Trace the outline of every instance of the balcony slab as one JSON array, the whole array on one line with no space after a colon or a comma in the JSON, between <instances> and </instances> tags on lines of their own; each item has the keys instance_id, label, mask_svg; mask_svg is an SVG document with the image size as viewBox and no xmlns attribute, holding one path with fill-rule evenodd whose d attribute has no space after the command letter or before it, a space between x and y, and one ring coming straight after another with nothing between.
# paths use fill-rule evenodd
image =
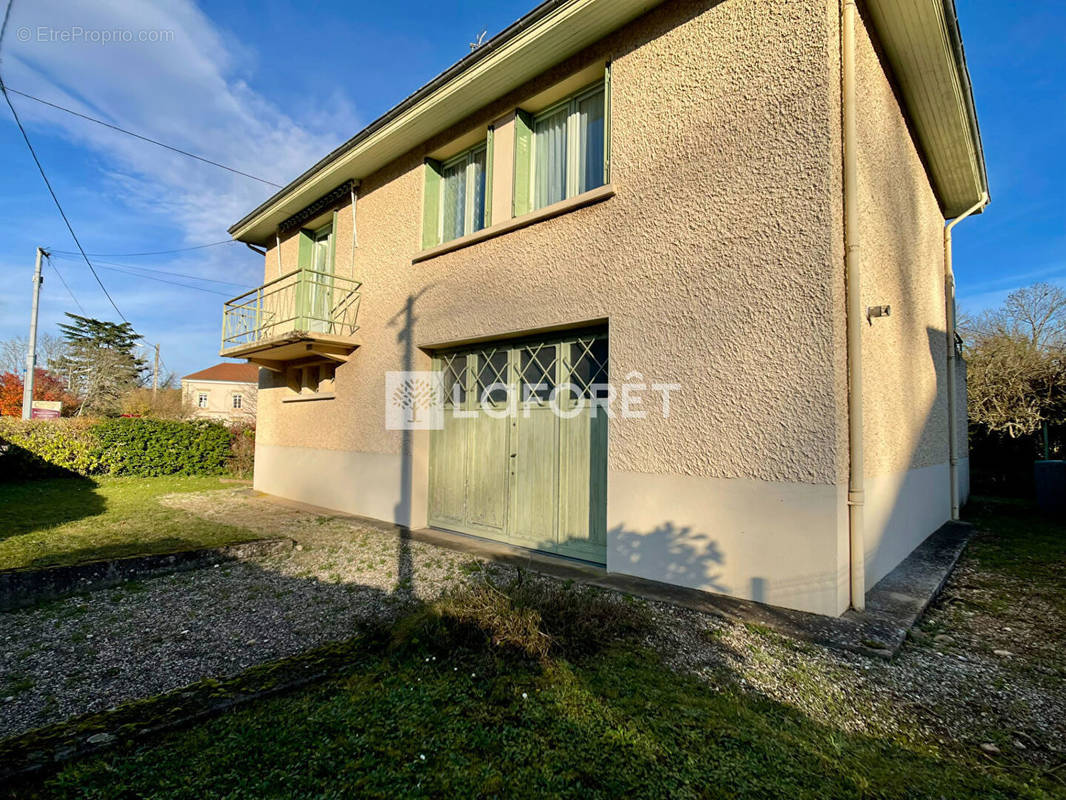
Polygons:
<instances>
[{"instance_id":1,"label":"balcony slab","mask_svg":"<svg viewBox=\"0 0 1066 800\"><path fill-rule=\"evenodd\" d=\"M347 361L350 356L360 345L358 337L303 331L292 331L285 334L240 345L231 346L221 350L219 355L229 358L244 358L263 367L280 371L286 363L316 357L339 362Z\"/></svg>"}]
</instances>

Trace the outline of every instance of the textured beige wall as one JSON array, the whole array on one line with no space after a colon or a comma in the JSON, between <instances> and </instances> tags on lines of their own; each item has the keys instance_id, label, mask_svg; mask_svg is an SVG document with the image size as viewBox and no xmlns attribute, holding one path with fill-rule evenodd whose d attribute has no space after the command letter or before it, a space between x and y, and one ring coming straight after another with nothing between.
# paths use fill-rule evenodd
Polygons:
<instances>
[{"instance_id":1,"label":"textured beige wall","mask_svg":"<svg viewBox=\"0 0 1066 800\"><path fill-rule=\"evenodd\" d=\"M866 585L872 587L950 516L950 489L948 463L947 366L943 264L943 219L901 108L865 26L860 24L857 38L859 175L862 276L862 306L891 305L891 317L874 318L863 333L865 471L866 475L865 543Z\"/></svg>"},{"instance_id":2,"label":"textured beige wall","mask_svg":"<svg viewBox=\"0 0 1066 800\"><path fill-rule=\"evenodd\" d=\"M864 26L860 26L857 48L862 270L862 306L891 305L891 317L875 319L863 331L864 380L865 470L868 477L939 464L948 461L946 386L947 361L942 237L944 221L896 97Z\"/></svg>"},{"instance_id":3,"label":"textured beige wall","mask_svg":"<svg viewBox=\"0 0 1066 800\"><path fill-rule=\"evenodd\" d=\"M363 181L359 201L359 242L354 271L365 281L360 320L363 346L337 373L336 401L281 405L282 389L265 389L259 402L263 443L396 454L403 447L400 433L383 430L385 370L429 367L429 358L416 347L608 317L613 380L638 370L646 381L680 381L670 419L620 420L611 427L609 457L611 470L833 485L846 465L841 435L845 399L838 350L842 344L839 221L839 155L836 11L819 0L726 0L722 2L670 2ZM412 266L420 241L423 155L476 126L485 125L559 79L605 56L612 59L612 180L618 195L605 202ZM293 238L281 245L287 270L296 264ZM345 272L344 213L337 247L339 271ZM274 252L265 259L268 278L277 272Z\"/></svg>"}]
</instances>

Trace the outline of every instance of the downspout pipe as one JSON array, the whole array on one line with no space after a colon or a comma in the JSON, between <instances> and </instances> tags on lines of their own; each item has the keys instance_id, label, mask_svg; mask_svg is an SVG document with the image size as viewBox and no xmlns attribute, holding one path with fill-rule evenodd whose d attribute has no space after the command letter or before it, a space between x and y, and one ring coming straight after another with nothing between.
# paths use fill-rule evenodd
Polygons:
<instances>
[{"instance_id":1,"label":"downspout pipe","mask_svg":"<svg viewBox=\"0 0 1066 800\"><path fill-rule=\"evenodd\" d=\"M955 283L952 260L952 229L969 216L982 210L990 200L987 192L982 192L981 199L975 204L944 227L944 258L945 304L947 357L947 384L950 502L950 520L958 520L960 516L960 500L958 482L959 447L956 434L957 416L956 406L957 390L956 378L957 372Z\"/></svg>"},{"instance_id":2,"label":"downspout pipe","mask_svg":"<svg viewBox=\"0 0 1066 800\"><path fill-rule=\"evenodd\" d=\"M858 195L858 169L856 107L856 24L857 10L855 0L843 0L841 29L843 190L845 254L846 302L846 348L848 372L848 425L849 459L848 489L850 604L853 609L861 612L865 606L864 468L863 427L863 401L861 277Z\"/></svg>"}]
</instances>

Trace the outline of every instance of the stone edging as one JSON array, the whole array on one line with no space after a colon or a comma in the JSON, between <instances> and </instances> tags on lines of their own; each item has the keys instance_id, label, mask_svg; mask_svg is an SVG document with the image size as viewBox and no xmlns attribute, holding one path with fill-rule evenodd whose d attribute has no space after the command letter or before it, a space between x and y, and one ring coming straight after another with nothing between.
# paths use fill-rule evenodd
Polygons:
<instances>
[{"instance_id":1,"label":"stone edging","mask_svg":"<svg viewBox=\"0 0 1066 800\"><path fill-rule=\"evenodd\" d=\"M0 785L39 779L62 763L87 756L124 744L143 741L146 737L200 721L232 708L295 689L340 674L367 651L365 637L358 636L350 640L323 645L297 655L254 667L224 679L206 679L152 698L127 702L107 711L87 714L21 734L0 742Z\"/></svg>"},{"instance_id":2,"label":"stone edging","mask_svg":"<svg viewBox=\"0 0 1066 800\"><path fill-rule=\"evenodd\" d=\"M138 556L38 569L20 569L0 571L0 613L80 592L113 586L131 579L202 568L220 562L282 554L293 549L295 542L287 537L248 541L217 547Z\"/></svg>"}]
</instances>

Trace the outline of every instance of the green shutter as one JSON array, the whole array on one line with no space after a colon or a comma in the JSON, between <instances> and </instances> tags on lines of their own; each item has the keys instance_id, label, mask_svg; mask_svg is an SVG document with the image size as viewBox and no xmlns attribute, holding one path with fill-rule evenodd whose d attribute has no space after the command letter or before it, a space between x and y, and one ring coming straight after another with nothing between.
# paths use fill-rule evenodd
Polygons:
<instances>
[{"instance_id":1,"label":"green shutter","mask_svg":"<svg viewBox=\"0 0 1066 800\"><path fill-rule=\"evenodd\" d=\"M441 165L438 161L427 158L424 163L424 188L422 248L427 249L440 243L440 205Z\"/></svg>"},{"instance_id":2,"label":"green shutter","mask_svg":"<svg viewBox=\"0 0 1066 800\"><path fill-rule=\"evenodd\" d=\"M486 228L491 226L492 222L492 200L494 157L494 127L489 125L487 133L485 180L485 195L484 206L485 204L483 226Z\"/></svg>"},{"instance_id":3,"label":"green shutter","mask_svg":"<svg viewBox=\"0 0 1066 800\"><path fill-rule=\"evenodd\" d=\"M308 321L310 301L310 286L305 275L301 275L296 282L295 291L295 326L297 330L306 330L308 326ZM303 228L298 234L298 254L297 267L302 270L309 270L313 262L313 232Z\"/></svg>"},{"instance_id":4,"label":"green shutter","mask_svg":"<svg viewBox=\"0 0 1066 800\"><path fill-rule=\"evenodd\" d=\"M611 63L607 62L605 69L604 100L604 184L610 183L611 131Z\"/></svg>"},{"instance_id":5,"label":"green shutter","mask_svg":"<svg viewBox=\"0 0 1066 800\"><path fill-rule=\"evenodd\" d=\"M531 211L532 162L533 123L531 114L519 108L516 112L515 123L514 171L513 216L518 217Z\"/></svg>"},{"instance_id":6,"label":"green shutter","mask_svg":"<svg viewBox=\"0 0 1066 800\"><path fill-rule=\"evenodd\" d=\"M336 274L336 244L338 228L338 211L335 210L332 215L331 226L330 245L328 267L326 271L332 274Z\"/></svg>"},{"instance_id":7,"label":"green shutter","mask_svg":"<svg viewBox=\"0 0 1066 800\"><path fill-rule=\"evenodd\" d=\"M313 256L313 232L306 229L301 229L298 234L298 257L297 266L301 269L308 269L312 266Z\"/></svg>"}]
</instances>

